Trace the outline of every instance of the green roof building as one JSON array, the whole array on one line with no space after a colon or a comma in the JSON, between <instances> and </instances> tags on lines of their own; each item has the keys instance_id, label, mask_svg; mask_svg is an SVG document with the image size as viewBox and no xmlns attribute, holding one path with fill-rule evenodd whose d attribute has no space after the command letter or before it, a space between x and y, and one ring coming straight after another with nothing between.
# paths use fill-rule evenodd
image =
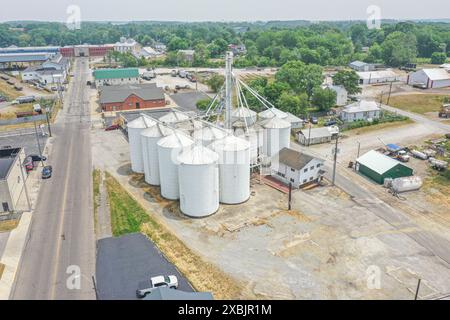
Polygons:
<instances>
[{"instance_id":1,"label":"green roof building","mask_svg":"<svg viewBox=\"0 0 450 320\"><path fill-rule=\"evenodd\" d=\"M95 82L97 86L106 85L119 85L131 83L139 83L139 72L138 68L124 68L120 69L102 69L94 70L93 75Z\"/></svg>"},{"instance_id":2,"label":"green roof building","mask_svg":"<svg viewBox=\"0 0 450 320\"><path fill-rule=\"evenodd\" d=\"M373 180L374 181L380 184L383 184L385 178L398 178L412 176L413 174L413 170L407 166L400 162L376 151L374 150L368 152L356 160L356 167L357 171Z\"/></svg>"}]
</instances>

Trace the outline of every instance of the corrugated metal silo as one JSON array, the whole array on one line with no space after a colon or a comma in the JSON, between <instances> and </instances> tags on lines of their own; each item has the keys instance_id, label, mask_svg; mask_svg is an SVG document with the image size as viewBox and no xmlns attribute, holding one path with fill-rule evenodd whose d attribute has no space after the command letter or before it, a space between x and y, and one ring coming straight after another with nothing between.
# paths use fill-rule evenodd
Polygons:
<instances>
[{"instance_id":1,"label":"corrugated metal silo","mask_svg":"<svg viewBox=\"0 0 450 320\"><path fill-rule=\"evenodd\" d=\"M267 156L272 157L278 154L281 149L290 147L290 142L291 124L288 122L277 117L273 117L260 123L264 129L263 148L263 153Z\"/></svg>"},{"instance_id":2,"label":"corrugated metal silo","mask_svg":"<svg viewBox=\"0 0 450 320\"><path fill-rule=\"evenodd\" d=\"M131 166L132 171L138 173L144 173L144 168L142 147L141 138L141 131L157 124L152 118L142 115L134 120L129 122L127 125L128 136L130 152Z\"/></svg>"},{"instance_id":3,"label":"corrugated metal silo","mask_svg":"<svg viewBox=\"0 0 450 320\"><path fill-rule=\"evenodd\" d=\"M163 138L158 141L158 152L159 170L161 190L161 194L165 199L175 200L179 199L178 163L176 158L183 149L192 145L193 141L191 138L181 133L176 132Z\"/></svg>"},{"instance_id":4,"label":"corrugated metal silo","mask_svg":"<svg viewBox=\"0 0 450 320\"><path fill-rule=\"evenodd\" d=\"M204 126L194 131L192 135L195 141L196 140L201 141L204 146L208 146L209 145L213 142L217 140L223 139L227 134L224 130L221 130L212 126L204 125Z\"/></svg>"},{"instance_id":5,"label":"corrugated metal silo","mask_svg":"<svg viewBox=\"0 0 450 320\"><path fill-rule=\"evenodd\" d=\"M219 172L217 163L219 158L217 153L202 145L195 145L186 149L178 156L179 166L180 205L181 211L186 215L192 217L206 217L216 212L219 207Z\"/></svg>"},{"instance_id":6,"label":"corrugated metal silo","mask_svg":"<svg viewBox=\"0 0 450 320\"><path fill-rule=\"evenodd\" d=\"M159 121L166 123L174 123L182 121L189 120L189 116L181 112L177 111L172 111L167 114L159 118Z\"/></svg>"},{"instance_id":7,"label":"corrugated metal silo","mask_svg":"<svg viewBox=\"0 0 450 320\"><path fill-rule=\"evenodd\" d=\"M279 117L277 118L283 119L287 118L288 114L276 108L272 107L263 111L258 114L258 117L262 120L270 119L274 117Z\"/></svg>"},{"instance_id":8,"label":"corrugated metal silo","mask_svg":"<svg viewBox=\"0 0 450 320\"><path fill-rule=\"evenodd\" d=\"M244 202L250 197L250 143L243 139L233 136L228 136L223 139L215 142L210 147L219 155L219 188L220 202L227 204L238 204Z\"/></svg>"},{"instance_id":9,"label":"corrugated metal silo","mask_svg":"<svg viewBox=\"0 0 450 320\"><path fill-rule=\"evenodd\" d=\"M242 107L241 107L234 109L232 112L232 122L237 121L245 121L248 127L249 126L250 126L256 122L257 118L257 113L252 110Z\"/></svg>"}]
</instances>

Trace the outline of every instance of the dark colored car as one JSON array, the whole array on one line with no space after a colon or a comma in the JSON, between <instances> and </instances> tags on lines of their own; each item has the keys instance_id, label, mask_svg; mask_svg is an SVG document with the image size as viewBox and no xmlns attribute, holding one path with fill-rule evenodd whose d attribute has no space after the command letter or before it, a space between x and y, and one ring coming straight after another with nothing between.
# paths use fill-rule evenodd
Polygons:
<instances>
[{"instance_id":1,"label":"dark colored car","mask_svg":"<svg viewBox=\"0 0 450 320\"><path fill-rule=\"evenodd\" d=\"M108 126L106 129L105 127L105 131L110 131L117 130L121 127L118 125L112 125Z\"/></svg>"},{"instance_id":2,"label":"dark colored car","mask_svg":"<svg viewBox=\"0 0 450 320\"><path fill-rule=\"evenodd\" d=\"M48 159L44 156L41 157L40 155L30 155L27 157L31 157L32 161L45 161Z\"/></svg>"},{"instance_id":3,"label":"dark colored car","mask_svg":"<svg viewBox=\"0 0 450 320\"><path fill-rule=\"evenodd\" d=\"M317 117L311 117L310 120L311 123L314 124L318 124L318 120Z\"/></svg>"},{"instance_id":4,"label":"dark colored car","mask_svg":"<svg viewBox=\"0 0 450 320\"><path fill-rule=\"evenodd\" d=\"M328 120L326 123L325 121L325 126L332 126L337 124L337 121L333 119Z\"/></svg>"},{"instance_id":5,"label":"dark colored car","mask_svg":"<svg viewBox=\"0 0 450 320\"><path fill-rule=\"evenodd\" d=\"M45 166L42 170L42 177L43 179L47 179L51 177L52 175L52 166Z\"/></svg>"},{"instance_id":6,"label":"dark colored car","mask_svg":"<svg viewBox=\"0 0 450 320\"><path fill-rule=\"evenodd\" d=\"M23 165L25 168L27 172L32 171L34 168L34 163L31 157L29 156L27 156L24 160Z\"/></svg>"}]
</instances>

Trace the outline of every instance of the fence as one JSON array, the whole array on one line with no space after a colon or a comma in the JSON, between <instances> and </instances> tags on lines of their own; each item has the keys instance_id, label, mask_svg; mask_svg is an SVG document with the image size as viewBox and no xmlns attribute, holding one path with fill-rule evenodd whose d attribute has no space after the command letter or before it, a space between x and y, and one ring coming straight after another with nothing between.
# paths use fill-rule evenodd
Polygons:
<instances>
[{"instance_id":1,"label":"fence","mask_svg":"<svg viewBox=\"0 0 450 320\"><path fill-rule=\"evenodd\" d=\"M19 118L14 119L0 120L0 125L12 125L19 124L28 123L36 121L42 121L46 120L46 116L45 114L41 114L39 115L31 116L27 117Z\"/></svg>"}]
</instances>

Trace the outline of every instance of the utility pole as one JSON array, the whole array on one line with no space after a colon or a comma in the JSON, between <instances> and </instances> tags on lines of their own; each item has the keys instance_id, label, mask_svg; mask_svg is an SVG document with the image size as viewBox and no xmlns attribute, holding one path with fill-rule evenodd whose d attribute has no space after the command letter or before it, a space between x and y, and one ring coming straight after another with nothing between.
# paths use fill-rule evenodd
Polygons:
<instances>
[{"instance_id":1,"label":"utility pole","mask_svg":"<svg viewBox=\"0 0 450 320\"><path fill-rule=\"evenodd\" d=\"M231 123L232 101L232 68L233 56L232 52L227 52L226 55L226 65L225 72L226 80L225 78L226 90L226 95L225 104L226 108L225 121L225 126L227 129L231 129Z\"/></svg>"},{"instance_id":2,"label":"utility pole","mask_svg":"<svg viewBox=\"0 0 450 320\"><path fill-rule=\"evenodd\" d=\"M419 277L417 287L414 300L417 300L420 287L421 283L421 279Z\"/></svg>"},{"instance_id":3,"label":"utility pole","mask_svg":"<svg viewBox=\"0 0 450 320\"><path fill-rule=\"evenodd\" d=\"M37 143L40 159L41 157L40 161L41 160L42 167L44 167L44 163L42 157L42 153L39 139L36 123L36 121L34 121L35 134L36 136Z\"/></svg>"},{"instance_id":4,"label":"utility pole","mask_svg":"<svg viewBox=\"0 0 450 320\"><path fill-rule=\"evenodd\" d=\"M23 165L22 160L19 152L18 156L18 160L19 160L21 174L24 186L24 189L26 197L28 208L30 212L31 210L31 203L28 192L26 184L26 181L25 176L23 170Z\"/></svg>"},{"instance_id":5,"label":"utility pole","mask_svg":"<svg viewBox=\"0 0 450 320\"><path fill-rule=\"evenodd\" d=\"M289 212L291 210L292 194L292 184L290 181L289 185L289 189L288 202L288 208Z\"/></svg>"},{"instance_id":6,"label":"utility pole","mask_svg":"<svg viewBox=\"0 0 450 320\"><path fill-rule=\"evenodd\" d=\"M361 144L359 140L358 142L358 147L357 158L361 157L360 156L360 150Z\"/></svg>"},{"instance_id":7,"label":"utility pole","mask_svg":"<svg viewBox=\"0 0 450 320\"><path fill-rule=\"evenodd\" d=\"M338 147L339 133L336 137L336 141L334 150L333 151L334 157L333 170L332 183L333 187L335 185L336 175L337 157L338 151Z\"/></svg>"},{"instance_id":8,"label":"utility pole","mask_svg":"<svg viewBox=\"0 0 450 320\"><path fill-rule=\"evenodd\" d=\"M49 117L49 109L47 106L45 110L46 112L46 117L49 133L49 137L52 137L51 127Z\"/></svg>"},{"instance_id":9,"label":"utility pole","mask_svg":"<svg viewBox=\"0 0 450 320\"><path fill-rule=\"evenodd\" d=\"M309 123L309 129L308 144L308 148L310 146L311 132L311 123Z\"/></svg>"},{"instance_id":10,"label":"utility pole","mask_svg":"<svg viewBox=\"0 0 450 320\"><path fill-rule=\"evenodd\" d=\"M385 104L389 105L391 94L392 93L393 81L391 81L390 84L389 94L388 96L387 103Z\"/></svg>"}]
</instances>

